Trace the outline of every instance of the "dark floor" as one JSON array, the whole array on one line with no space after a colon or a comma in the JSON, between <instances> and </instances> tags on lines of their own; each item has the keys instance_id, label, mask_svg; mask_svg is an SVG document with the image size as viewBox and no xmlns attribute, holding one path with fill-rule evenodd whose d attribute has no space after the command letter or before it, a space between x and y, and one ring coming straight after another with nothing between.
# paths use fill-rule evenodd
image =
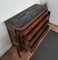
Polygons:
<instances>
[{"instance_id":1,"label":"dark floor","mask_svg":"<svg viewBox=\"0 0 58 60\"><path fill-rule=\"evenodd\" d=\"M52 31L50 31L47 36L39 47L32 57L31 60L58 60L58 33L56 33Z\"/></svg>"}]
</instances>

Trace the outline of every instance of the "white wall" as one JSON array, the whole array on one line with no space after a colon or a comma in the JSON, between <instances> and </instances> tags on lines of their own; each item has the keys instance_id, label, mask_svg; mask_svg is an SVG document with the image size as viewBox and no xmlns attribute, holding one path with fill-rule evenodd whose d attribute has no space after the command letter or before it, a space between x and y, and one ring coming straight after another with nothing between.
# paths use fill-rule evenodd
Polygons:
<instances>
[{"instance_id":1,"label":"white wall","mask_svg":"<svg viewBox=\"0 0 58 60\"><path fill-rule=\"evenodd\" d=\"M0 23L0 56L4 54L12 45L7 31L4 23Z\"/></svg>"},{"instance_id":2,"label":"white wall","mask_svg":"<svg viewBox=\"0 0 58 60\"><path fill-rule=\"evenodd\" d=\"M8 33L7 33L7 30L4 23L3 22L4 21L8 19L11 17L22 11L23 10L34 4L37 3L39 4L40 3L40 0L0 0L0 56L2 56L12 45ZM2 22L2 23L1 23Z\"/></svg>"},{"instance_id":3,"label":"white wall","mask_svg":"<svg viewBox=\"0 0 58 60\"><path fill-rule=\"evenodd\" d=\"M46 3L47 3L49 11L51 11L50 22L54 24L58 25L58 0L40 0L40 2L41 4Z\"/></svg>"},{"instance_id":4,"label":"white wall","mask_svg":"<svg viewBox=\"0 0 58 60\"><path fill-rule=\"evenodd\" d=\"M58 0L47 0L48 8L51 12L50 22L55 24L58 25Z\"/></svg>"},{"instance_id":5,"label":"white wall","mask_svg":"<svg viewBox=\"0 0 58 60\"><path fill-rule=\"evenodd\" d=\"M0 0L0 22L2 22L6 20L14 15L15 15L21 11L36 3L40 3L40 0Z\"/></svg>"},{"instance_id":6,"label":"white wall","mask_svg":"<svg viewBox=\"0 0 58 60\"><path fill-rule=\"evenodd\" d=\"M40 0L40 4L44 4L47 3L47 0Z\"/></svg>"}]
</instances>

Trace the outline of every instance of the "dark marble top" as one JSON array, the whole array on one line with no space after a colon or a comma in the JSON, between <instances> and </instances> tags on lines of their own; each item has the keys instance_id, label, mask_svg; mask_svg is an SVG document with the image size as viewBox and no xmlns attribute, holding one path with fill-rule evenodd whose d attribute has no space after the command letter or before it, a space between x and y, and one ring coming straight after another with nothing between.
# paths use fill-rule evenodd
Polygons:
<instances>
[{"instance_id":1,"label":"dark marble top","mask_svg":"<svg viewBox=\"0 0 58 60\"><path fill-rule=\"evenodd\" d=\"M45 9L44 5L40 5L36 4L32 6L20 13L14 17L10 19L9 18L9 22L20 28L22 27L29 22L32 18L38 14L39 14Z\"/></svg>"}]
</instances>

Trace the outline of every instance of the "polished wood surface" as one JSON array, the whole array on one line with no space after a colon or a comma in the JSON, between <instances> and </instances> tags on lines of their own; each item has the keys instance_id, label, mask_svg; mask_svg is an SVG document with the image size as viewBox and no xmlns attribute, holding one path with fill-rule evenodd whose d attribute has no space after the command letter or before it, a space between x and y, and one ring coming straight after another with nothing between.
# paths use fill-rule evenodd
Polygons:
<instances>
[{"instance_id":1,"label":"polished wood surface","mask_svg":"<svg viewBox=\"0 0 58 60\"><path fill-rule=\"evenodd\" d=\"M47 17L39 23L35 28L35 29L32 30L28 35L28 41L30 41L30 40L36 33L44 24L47 20L48 17Z\"/></svg>"},{"instance_id":2,"label":"polished wood surface","mask_svg":"<svg viewBox=\"0 0 58 60\"><path fill-rule=\"evenodd\" d=\"M11 47L0 59L1 60L20 60L22 59L18 57L20 56L18 56L17 51L15 47Z\"/></svg>"},{"instance_id":3,"label":"polished wood surface","mask_svg":"<svg viewBox=\"0 0 58 60\"><path fill-rule=\"evenodd\" d=\"M41 34L47 26L45 25L36 35L37 36L33 36L35 37L30 41L30 47L31 47Z\"/></svg>"}]
</instances>

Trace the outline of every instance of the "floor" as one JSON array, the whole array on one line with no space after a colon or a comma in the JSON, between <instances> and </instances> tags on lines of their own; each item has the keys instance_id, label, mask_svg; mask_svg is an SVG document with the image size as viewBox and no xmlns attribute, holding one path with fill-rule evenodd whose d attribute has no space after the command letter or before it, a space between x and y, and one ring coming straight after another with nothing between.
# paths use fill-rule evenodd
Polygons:
<instances>
[{"instance_id":1,"label":"floor","mask_svg":"<svg viewBox=\"0 0 58 60\"><path fill-rule=\"evenodd\" d=\"M17 51L15 47L11 47L1 58L0 60L20 60L19 55L18 57Z\"/></svg>"},{"instance_id":2,"label":"floor","mask_svg":"<svg viewBox=\"0 0 58 60\"><path fill-rule=\"evenodd\" d=\"M33 55L31 59L32 60L58 60L58 33L56 33L52 31L50 31L47 36L42 43L37 50Z\"/></svg>"},{"instance_id":3,"label":"floor","mask_svg":"<svg viewBox=\"0 0 58 60\"><path fill-rule=\"evenodd\" d=\"M58 33L56 33L52 31L50 31L47 36L42 43L38 48L36 51L33 55L31 59L32 60L58 60ZM11 47L0 59L1 60L20 60L19 56L17 55L17 51L15 47Z\"/></svg>"}]
</instances>

